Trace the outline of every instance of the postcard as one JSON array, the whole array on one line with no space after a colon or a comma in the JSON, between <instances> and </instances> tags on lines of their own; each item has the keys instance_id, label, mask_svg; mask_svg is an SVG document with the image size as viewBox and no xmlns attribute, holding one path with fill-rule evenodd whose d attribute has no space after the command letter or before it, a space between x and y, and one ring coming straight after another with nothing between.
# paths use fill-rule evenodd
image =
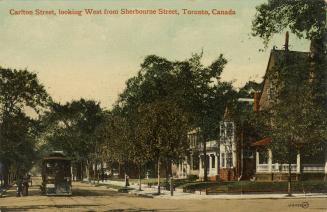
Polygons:
<instances>
[{"instance_id":1,"label":"postcard","mask_svg":"<svg viewBox=\"0 0 327 212\"><path fill-rule=\"evenodd\" d=\"M327 86L327 53L326 0L86 0L0 0L0 212L9 211L246 211L327 211Z\"/></svg>"}]
</instances>

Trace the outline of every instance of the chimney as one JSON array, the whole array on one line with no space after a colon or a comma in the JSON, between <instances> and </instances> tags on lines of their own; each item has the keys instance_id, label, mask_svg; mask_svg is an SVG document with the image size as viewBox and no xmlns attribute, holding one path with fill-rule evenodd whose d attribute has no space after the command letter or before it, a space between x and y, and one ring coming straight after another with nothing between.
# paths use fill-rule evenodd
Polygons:
<instances>
[{"instance_id":1,"label":"chimney","mask_svg":"<svg viewBox=\"0 0 327 212\"><path fill-rule=\"evenodd\" d=\"M285 37L285 44L284 48L285 46L285 51L286 51L290 50L288 49L289 43L289 33L287 30Z\"/></svg>"},{"instance_id":2,"label":"chimney","mask_svg":"<svg viewBox=\"0 0 327 212\"><path fill-rule=\"evenodd\" d=\"M259 110L259 101L260 93L258 92L254 92L254 98L253 96L254 100L253 105L253 110L254 112L258 112Z\"/></svg>"}]
</instances>

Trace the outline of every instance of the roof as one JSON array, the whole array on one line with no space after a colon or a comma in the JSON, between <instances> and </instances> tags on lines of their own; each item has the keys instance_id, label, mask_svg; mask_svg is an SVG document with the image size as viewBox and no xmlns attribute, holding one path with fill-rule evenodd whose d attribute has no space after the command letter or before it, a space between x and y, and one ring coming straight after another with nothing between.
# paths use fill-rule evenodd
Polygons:
<instances>
[{"instance_id":1,"label":"roof","mask_svg":"<svg viewBox=\"0 0 327 212\"><path fill-rule=\"evenodd\" d=\"M273 67L277 65L282 63L285 57L285 50L280 50L272 49L270 53L270 55L266 69L263 81L263 85L261 91L259 102L260 109L268 109L269 105L266 99L266 92L269 86L269 79L267 78L268 74ZM292 51L288 51L289 57L293 59L293 61L303 60L304 59L309 57L310 56L309 52Z\"/></svg>"},{"instance_id":2,"label":"roof","mask_svg":"<svg viewBox=\"0 0 327 212\"><path fill-rule=\"evenodd\" d=\"M262 146L266 145L272 140L271 137L268 137L264 138L253 143L251 146Z\"/></svg>"}]
</instances>

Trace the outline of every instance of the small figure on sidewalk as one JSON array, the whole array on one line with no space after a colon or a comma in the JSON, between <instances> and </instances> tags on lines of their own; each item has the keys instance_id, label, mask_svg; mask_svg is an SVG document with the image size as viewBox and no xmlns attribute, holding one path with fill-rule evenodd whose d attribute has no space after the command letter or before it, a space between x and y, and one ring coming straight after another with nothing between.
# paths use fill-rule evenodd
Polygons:
<instances>
[{"instance_id":1,"label":"small figure on sidewalk","mask_svg":"<svg viewBox=\"0 0 327 212\"><path fill-rule=\"evenodd\" d=\"M130 186L129 181L129 177L126 173L125 175L125 187Z\"/></svg>"},{"instance_id":2,"label":"small figure on sidewalk","mask_svg":"<svg viewBox=\"0 0 327 212\"><path fill-rule=\"evenodd\" d=\"M19 176L16 181L17 188L16 191L17 194L16 195L17 197L21 197L22 196L23 186L23 180L21 176Z\"/></svg>"},{"instance_id":3,"label":"small figure on sidewalk","mask_svg":"<svg viewBox=\"0 0 327 212\"><path fill-rule=\"evenodd\" d=\"M28 196L29 180L29 178L30 177L26 176L23 178L23 182L24 194L26 196Z\"/></svg>"},{"instance_id":4,"label":"small figure on sidewalk","mask_svg":"<svg viewBox=\"0 0 327 212\"><path fill-rule=\"evenodd\" d=\"M30 184L31 187L32 185L32 175L30 174L28 174L28 180Z\"/></svg>"}]
</instances>

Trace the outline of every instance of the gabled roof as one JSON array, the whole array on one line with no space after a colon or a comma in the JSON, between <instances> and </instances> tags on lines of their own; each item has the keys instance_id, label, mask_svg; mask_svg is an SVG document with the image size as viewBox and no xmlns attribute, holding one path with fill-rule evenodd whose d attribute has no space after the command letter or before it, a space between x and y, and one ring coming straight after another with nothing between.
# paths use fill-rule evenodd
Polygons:
<instances>
[{"instance_id":1,"label":"gabled roof","mask_svg":"<svg viewBox=\"0 0 327 212\"><path fill-rule=\"evenodd\" d=\"M269 83L268 74L273 68L275 66L282 63L284 61L285 57L285 50L280 50L272 49L270 53L270 54L269 58L264 77L263 78L263 84L260 97L259 102L260 109L265 109L269 107L267 102L266 99L266 95L267 91L269 88ZM309 52L292 51L288 51L289 57L294 61L303 60L309 57L310 56Z\"/></svg>"}]
</instances>

